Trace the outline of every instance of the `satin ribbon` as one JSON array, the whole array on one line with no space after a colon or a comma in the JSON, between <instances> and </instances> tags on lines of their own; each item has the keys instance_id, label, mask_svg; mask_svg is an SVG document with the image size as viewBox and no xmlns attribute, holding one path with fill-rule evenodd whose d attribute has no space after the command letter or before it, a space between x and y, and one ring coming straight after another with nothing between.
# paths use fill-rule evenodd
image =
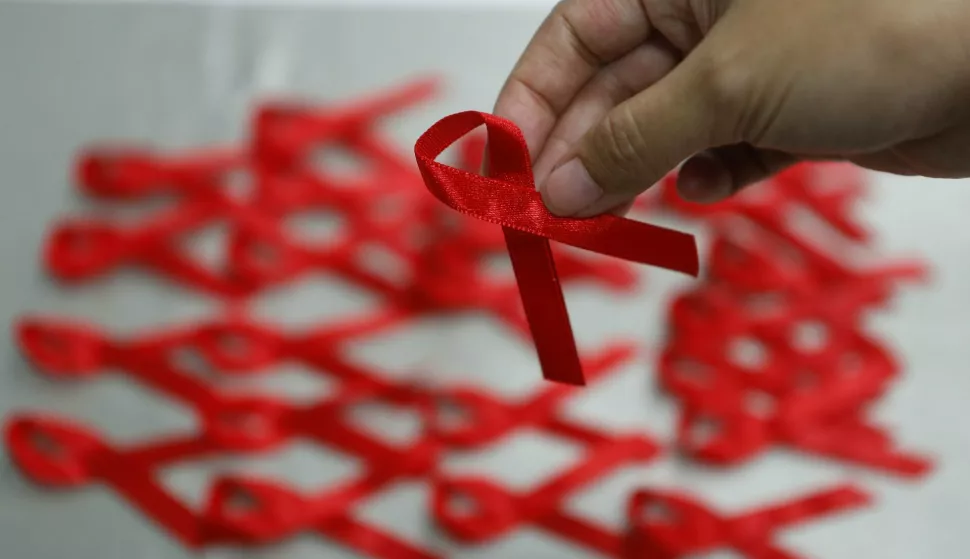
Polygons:
<instances>
[{"instance_id":1,"label":"satin ribbon","mask_svg":"<svg viewBox=\"0 0 970 559\"><path fill-rule=\"evenodd\" d=\"M814 291L841 287L851 284L865 288L881 284L890 296L890 288L899 282L920 282L926 280L929 273L925 264L919 261L906 260L869 267L856 267L846 262L844 258L822 248L819 244L796 233L788 223L780 218L778 211L765 208L762 215L767 234L752 235L742 239L732 233L737 224L728 222L715 226L714 245L708 262L712 279L730 282L737 287L755 290L788 290L807 287Z\"/></svg>"},{"instance_id":2,"label":"satin ribbon","mask_svg":"<svg viewBox=\"0 0 970 559\"><path fill-rule=\"evenodd\" d=\"M198 193L234 171L245 169L247 161L243 153L231 148L196 151L179 155L160 154L145 150L103 147L86 151L80 155L75 173L77 182L85 192L98 197L120 199L138 199L152 194L169 193L189 195Z\"/></svg>"},{"instance_id":3,"label":"satin ribbon","mask_svg":"<svg viewBox=\"0 0 970 559\"><path fill-rule=\"evenodd\" d=\"M521 429L528 428L545 431L551 436L570 438L578 444L599 444L609 440L611 435L601 430L585 426L561 416L558 411L574 393L568 385L550 384L521 400L507 401L486 391L472 387L453 387L435 394L442 406L460 412L461 420L449 422L436 415L430 422L436 439L447 447L464 449L489 446ZM589 374L591 383L597 381L633 359L637 353L632 345L616 345L584 361L584 366Z\"/></svg>"},{"instance_id":4,"label":"satin ribbon","mask_svg":"<svg viewBox=\"0 0 970 559\"><path fill-rule=\"evenodd\" d=\"M655 449L649 441L636 437L616 438L598 445L590 445L587 456L577 464L564 470L531 490L521 492L511 491L486 478L434 476L432 483L432 510L436 523L452 538L466 544L480 544L498 539L517 529L527 526L539 528L558 538L607 556L614 556L621 541L613 533L601 526L569 511L564 503L570 495L582 490L604 476L632 463L647 461L654 456Z\"/></svg>"},{"instance_id":5,"label":"satin ribbon","mask_svg":"<svg viewBox=\"0 0 970 559\"><path fill-rule=\"evenodd\" d=\"M671 335L661 355L658 374L662 387L680 399L682 405L677 442L696 460L727 466L745 462L776 444L909 477L918 477L929 471L932 463L923 456L897 450L891 436L884 429L866 423L865 407L882 395L899 373L895 359L880 343L863 333L864 310L887 299L887 281L873 278L826 290L806 278L804 274L790 273L788 284L770 307L760 308L747 302L746 296L753 292L733 281L709 284L675 298L670 307ZM797 342L797 329L813 322L826 330L820 345L804 347ZM731 354L735 344L744 339L757 344L764 350L757 362L741 362ZM736 274L760 274L771 267L741 264L747 260L735 254ZM758 275L757 282L787 277L779 273Z\"/></svg>"},{"instance_id":6,"label":"satin ribbon","mask_svg":"<svg viewBox=\"0 0 970 559\"><path fill-rule=\"evenodd\" d=\"M5 428L5 443L15 464L36 482L47 486L70 488L98 481L110 486L133 506L143 511L187 547L196 548L204 542L204 530L190 509L165 491L154 478L151 468L159 464L148 464L141 460L136 453L130 455L116 450L89 431L48 416L20 415L8 422ZM200 445L187 445L185 456L197 455Z\"/></svg>"},{"instance_id":7,"label":"satin ribbon","mask_svg":"<svg viewBox=\"0 0 970 559\"><path fill-rule=\"evenodd\" d=\"M181 284L227 298L242 297L260 286L248 284L232 274L232 270L212 269L189 254L178 245L180 241L200 231L206 226L222 219L235 226L250 227L265 219L251 206L234 201L226 194L216 191L209 191L209 195L189 198L137 225L125 226L101 219L70 219L58 224L48 239L44 251L45 264L53 275L66 282L78 282L100 277L116 266L136 263Z\"/></svg>"},{"instance_id":8,"label":"satin ribbon","mask_svg":"<svg viewBox=\"0 0 970 559\"><path fill-rule=\"evenodd\" d=\"M721 548L732 548L750 559L795 559L799 556L779 548L773 541L775 533L791 525L801 523L829 514L868 505L871 500L868 494L852 485L842 485L794 499L788 502L729 517L720 515L688 495L644 489L636 492L629 498L627 514L629 531L625 558L630 559L682 559L707 554Z\"/></svg>"},{"instance_id":9,"label":"satin ribbon","mask_svg":"<svg viewBox=\"0 0 970 559\"><path fill-rule=\"evenodd\" d=\"M321 146L337 144L363 152L370 159L387 162L397 160L397 152L390 144L375 139L372 131L381 119L430 98L438 91L440 84L436 78L425 78L342 106L324 107L296 102L275 102L262 104L256 111L253 126L252 155L259 166L276 171L286 171L303 166L313 151Z\"/></svg>"},{"instance_id":10,"label":"satin ribbon","mask_svg":"<svg viewBox=\"0 0 970 559\"><path fill-rule=\"evenodd\" d=\"M582 386L585 382L549 240L634 262L656 266L696 276L699 265L695 241L691 235L611 215L604 215L590 219L557 218L547 210L535 188L527 146L518 128L511 122L485 113L463 112L443 118L418 139L415 148L417 163L429 191L447 206L467 215L502 226L526 315L545 379ZM434 161L445 149L482 124L488 133L489 177L483 177Z\"/></svg>"},{"instance_id":11,"label":"satin ribbon","mask_svg":"<svg viewBox=\"0 0 970 559\"><path fill-rule=\"evenodd\" d=\"M423 441L401 450L388 449L379 458L365 466L357 478L315 495L299 495L281 484L246 478L222 477L212 485L205 509L197 513L167 492L155 476L158 468L178 462L202 458L217 451L210 437L174 439L136 447L120 448L111 445L88 430L49 416L22 415L15 418L5 426L5 441L15 464L36 482L50 487L71 488L99 482L110 487L132 506L141 510L186 546L192 549L214 544L263 544L281 541L300 532L313 531L366 555L382 559L435 559L434 555L394 536L354 518L353 509L372 494L401 479L425 475L434 459L434 446ZM385 468L386 458L405 468Z\"/></svg>"},{"instance_id":12,"label":"satin ribbon","mask_svg":"<svg viewBox=\"0 0 970 559\"><path fill-rule=\"evenodd\" d=\"M409 383L398 383L349 363L341 354L342 342L399 324L407 316L397 312L381 312L369 318L300 333L279 332L235 314L222 320L114 339L84 324L50 319L24 319L17 327L17 338L23 352L38 368L55 377L86 378L109 371L125 374L143 385L195 411L200 420L200 432L118 447L87 429L53 417L17 414L7 422L6 444L15 463L26 476L43 485L73 488L95 482L106 484L189 547L223 543L257 544L283 540L297 532L316 531L365 555L386 559L431 559L435 556L355 517L354 510L362 501L400 481L425 478L434 466L439 444L429 435L404 443L387 440L354 422L349 412L356 406L371 403L410 410L424 406L425 394ZM222 479L215 484L205 511L192 511L164 490L155 474L169 465L230 453L264 453L298 438L353 457L361 463L357 476L319 493L299 496L282 486L252 480ZM297 403L262 395L225 393L199 375L249 376L271 373L274 365L284 360L299 361L341 382L335 391L312 403ZM174 357L182 350L195 350L213 370L195 371ZM241 506L232 502L230 489L245 491L252 501Z\"/></svg>"},{"instance_id":13,"label":"satin ribbon","mask_svg":"<svg viewBox=\"0 0 970 559\"><path fill-rule=\"evenodd\" d=\"M494 447L526 430L558 439L584 449L582 457L528 490L505 487L496 480L449 471L447 461L439 461L431 476L431 511L437 525L451 539L466 544L482 544L496 540L526 526L538 528L562 540L609 557L619 556L623 533L571 513L566 503L571 496L621 468L651 460L661 452L660 446L642 434L620 434L575 420L562 412L568 401L579 394L569 385L548 383L526 398L504 400L474 387L453 387L433 394L438 403L427 412L427 423L434 440L444 450L459 449L473 452ZM633 346L616 346L584 362L593 382L608 375L636 355Z\"/></svg>"},{"instance_id":14,"label":"satin ribbon","mask_svg":"<svg viewBox=\"0 0 970 559\"><path fill-rule=\"evenodd\" d=\"M374 528L355 518L350 511L357 502L369 495L373 480L363 479L311 497L302 496L283 484L250 477L227 477L219 478L212 488L204 514L214 540L260 544L274 543L305 530L312 531L369 557L380 559L436 559L436 556L384 531Z\"/></svg>"}]
</instances>

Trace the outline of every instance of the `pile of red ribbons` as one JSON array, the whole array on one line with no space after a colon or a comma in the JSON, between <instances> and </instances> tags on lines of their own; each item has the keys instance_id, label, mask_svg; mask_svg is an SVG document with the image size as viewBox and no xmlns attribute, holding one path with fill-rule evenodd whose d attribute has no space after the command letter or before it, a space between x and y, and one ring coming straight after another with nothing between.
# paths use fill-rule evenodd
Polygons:
<instances>
[{"instance_id":1,"label":"pile of red ribbons","mask_svg":"<svg viewBox=\"0 0 970 559\"><path fill-rule=\"evenodd\" d=\"M900 282L922 280L927 274L921 261L859 266L852 263L869 239L869 233L853 219L852 205L862 193L860 172L844 165L800 165L732 200L710 207L693 206L677 199L669 180L660 196L677 212L706 218L713 230L705 280L671 301L668 317L669 331L658 369L659 383L681 402L677 444L696 460L719 465L737 465L777 445L904 476L920 476L931 467L927 459L895 448L890 432L867 419L867 409L881 397L900 374L899 365L888 347L865 330L867 312L888 304ZM807 223L816 224L807 234L797 231ZM822 173L837 174L825 182Z\"/></svg>"},{"instance_id":2,"label":"pile of red ribbons","mask_svg":"<svg viewBox=\"0 0 970 559\"><path fill-rule=\"evenodd\" d=\"M692 236L614 216L585 220L557 219L546 212L534 190L527 151L516 126L483 113L459 113L434 124L416 145L417 164L378 132L381 119L433 94L437 83L424 80L348 106L323 107L271 102L257 108L245 146L172 154L118 147L98 147L80 154L76 182L92 198L121 202L173 196L175 204L135 223L90 217L63 219L54 226L43 256L47 271L66 286L93 280L121 267L136 267L226 303L222 313L203 322L118 334L62 316L24 316L15 327L16 343L39 372L72 382L102 374L122 374L195 412L199 432L121 445L68 418L31 410L6 419L5 440L11 457L26 477L51 487L106 486L188 547L263 545L311 532L363 555L384 559L441 558L433 549L363 520L354 512L360 503L401 483L426 479L433 489L428 516L452 538L473 546L530 526L603 557L672 559L727 546L751 557L794 557L771 542L776 529L869 501L860 489L847 485L728 519L687 496L648 488L629 496L626 525L605 526L569 511L567 497L625 466L648 463L666 449L645 432L617 433L572 418L561 410L581 389L569 386L602 382L639 352L635 344L615 343L590 355L578 355L560 287L579 280L621 291L635 287L639 276L624 260L706 277L671 304L669 336L657 369L660 383L683 404L676 442L698 460L731 466L777 444L913 476L927 470L927 461L892 449L890 434L866 421L865 410L900 372L891 353L861 328L864 310L887 303L898 280L922 277L919 264L857 269L790 228L787 211L796 206L813 212L851 242L864 243L868 235L849 214L862 182L844 170L825 180L812 175L824 167L800 166L730 202L703 208L682 203L667 183L645 204L704 219L714 232L710 258L700 264ZM483 310L537 347L537 366L550 381L526 397L510 398L467 383L430 387L356 362L347 355L349 344L434 315ZM308 495L280 481L233 474L213 481L204 507L193 508L172 495L158 479L161 469L211 456L271 453L295 438L359 459L360 469L352 479ZM527 429L584 447L583 458L531 490L516 492L486 477L453 477L438 467L443 452L486 448ZM315 271L333 274L381 297L379 310L294 331L255 320L247 310L252 298ZM333 393L309 403L219 389L232 380L270 375L286 362L301 363L337 386ZM406 444L386 440L348 420L354 407L372 403L414 411L426 419L426 432ZM340 214L344 224L336 239L320 242L302 238L285 225L296 214L322 211ZM214 222L228 226L224 263L215 268L195 258L185 243ZM368 165L361 176L345 177L313 162L316 151L333 145L351 151ZM482 123L488 130L488 176L479 176L485 137L469 135L453 168L434 159ZM516 279L497 279L486 271L483 260L509 251ZM760 363L742 363L731 353L738 342L758 344L765 353ZM824 343L804 348L795 332L807 323L825 329ZM460 411L460 421L440 421L443 404ZM374 251L396 263L392 270L374 266ZM238 177L248 178L248 192L236 192ZM187 351L198 357L191 365L181 358ZM699 441L698 426L711 428Z\"/></svg>"}]
</instances>

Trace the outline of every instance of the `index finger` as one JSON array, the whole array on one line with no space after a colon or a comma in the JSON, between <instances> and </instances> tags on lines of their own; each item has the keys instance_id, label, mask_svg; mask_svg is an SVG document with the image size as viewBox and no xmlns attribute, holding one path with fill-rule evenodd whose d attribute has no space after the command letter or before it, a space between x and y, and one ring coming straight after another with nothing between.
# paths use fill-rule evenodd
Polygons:
<instances>
[{"instance_id":1,"label":"index finger","mask_svg":"<svg viewBox=\"0 0 970 559\"><path fill-rule=\"evenodd\" d=\"M539 28L515 66L500 93L493 112L498 116L511 120L522 130L533 160L537 157L559 117L586 83L605 65L623 56L645 41L650 33L651 27L642 0L565 0L560 2Z\"/></svg>"}]
</instances>

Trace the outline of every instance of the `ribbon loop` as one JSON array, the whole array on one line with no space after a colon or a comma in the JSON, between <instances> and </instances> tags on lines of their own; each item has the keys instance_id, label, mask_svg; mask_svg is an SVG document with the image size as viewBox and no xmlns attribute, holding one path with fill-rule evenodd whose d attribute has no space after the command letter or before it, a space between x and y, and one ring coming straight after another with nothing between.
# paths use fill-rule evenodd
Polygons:
<instances>
[{"instance_id":1,"label":"ribbon loop","mask_svg":"<svg viewBox=\"0 0 970 559\"><path fill-rule=\"evenodd\" d=\"M25 474L38 483L58 487L76 487L89 482L92 476L90 461L94 455L105 447L92 433L53 418L40 416L23 416L16 418L7 425L5 435L6 445L10 450L12 459Z\"/></svg>"},{"instance_id":2,"label":"ribbon loop","mask_svg":"<svg viewBox=\"0 0 970 559\"><path fill-rule=\"evenodd\" d=\"M241 319L237 318L227 322L211 324L199 330L196 342L197 347L209 363L218 370L240 372L257 370L274 362L278 356L279 344L273 334Z\"/></svg>"},{"instance_id":3,"label":"ribbon loop","mask_svg":"<svg viewBox=\"0 0 970 559\"><path fill-rule=\"evenodd\" d=\"M475 390L458 388L441 395L434 403L429 428L436 439L447 445L462 448L473 447L486 444L499 434L504 433L510 424L510 419L504 407L493 399Z\"/></svg>"},{"instance_id":4,"label":"ribbon loop","mask_svg":"<svg viewBox=\"0 0 970 559\"><path fill-rule=\"evenodd\" d=\"M697 275L699 265L695 241L691 235L638 222L612 215L603 215L590 219L559 218L548 211L535 187L528 148L522 133L512 122L484 113L468 111L444 117L420 137L414 147L417 163L428 190L444 204L459 212L502 227L526 316L545 378L578 386L585 383L549 240L638 263L657 266L692 275ZM434 161L444 150L481 125L487 129L489 177L484 177Z\"/></svg>"},{"instance_id":5,"label":"ribbon loop","mask_svg":"<svg viewBox=\"0 0 970 559\"><path fill-rule=\"evenodd\" d=\"M693 458L708 463L720 465L732 465L750 458L759 451L765 448L772 440L771 424L748 413L741 409L725 410L721 412L713 410L712 406L687 403L678 422L677 438L680 445ZM712 396L711 401L717 399Z\"/></svg>"},{"instance_id":6,"label":"ribbon loop","mask_svg":"<svg viewBox=\"0 0 970 559\"><path fill-rule=\"evenodd\" d=\"M518 517L513 498L500 487L484 479L465 478L444 481L435 485L433 489L433 511L437 523L453 537L467 543L483 542L493 538L515 526Z\"/></svg>"},{"instance_id":7,"label":"ribbon loop","mask_svg":"<svg viewBox=\"0 0 970 559\"><path fill-rule=\"evenodd\" d=\"M31 361L46 373L56 376L85 377L98 373L104 364L105 343L99 333L91 328L81 325L50 322L39 319L24 318L17 324L17 336L20 346Z\"/></svg>"},{"instance_id":8,"label":"ribbon loop","mask_svg":"<svg viewBox=\"0 0 970 559\"><path fill-rule=\"evenodd\" d=\"M562 218L552 215L546 208L533 182L526 143L519 130L510 122L485 113L465 112L445 117L419 138L415 148L418 164L429 190L442 202L458 211L501 226L595 252L643 264L652 265L695 276L700 270L695 240L691 235L608 214L589 219ZM433 161L446 148L483 123L488 130L489 177L483 177Z\"/></svg>"},{"instance_id":9,"label":"ribbon loop","mask_svg":"<svg viewBox=\"0 0 970 559\"><path fill-rule=\"evenodd\" d=\"M762 508L753 512L729 517L722 516L687 495L640 490L633 494L628 504L627 516L629 525L627 554L629 558L656 557L662 559L680 559L710 552L719 548L732 548L750 557L795 557L788 552L775 546L773 540L776 532L785 527L861 506L869 503L869 495L850 485L842 485L798 498L791 501Z\"/></svg>"},{"instance_id":10,"label":"ribbon loop","mask_svg":"<svg viewBox=\"0 0 970 559\"><path fill-rule=\"evenodd\" d=\"M115 198L133 198L143 194L146 189L162 178L163 174L149 152L128 148L112 149L107 147L89 151L81 155L76 171L77 180L85 191L94 195Z\"/></svg>"},{"instance_id":11,"label":"ribbon loop","mask_svg":"<svg viewBox=\"0 0 970 559\"><path fill-rule=\"evenodd\" d=\"M674 558L697 552L705 551L721 542L724 538L724 522L699 504L683 496L648 490L639 490L632 495L628 503L627 514L631 532L637 548L652 551L660 557Z\"/></svg>"},{"instance_id":12,"label":"ribbon loop","mask_svg":"<svg viewBox=\"0 0 970 559\"><path fill-rule=\"evenodd\" d=\"M63 224L55 230L47 245L45 259L48 267L55 276L67 280L78 280L85 279L102 272L114 263L123 251L124 242L121 233L113 227L95 222L76 222Z\"/></svg>"},{"instance_id":13,"label":"ribbon loop","mask_svg":"<svg viewBox=\"0 0 970 559\"><path fill-rule=\"evenodd\" d=\"M282 232L265 228L246 227L239 229L230 241L229 250L232 259L233 273L245 281L257 284L271 283L282 280L300 270L306 264L304 256L298 253L296 248L288 244Z\"/></svg>"},{"instance_id":14,"label":"ribbon loop","mask_svg":"<svg viewBox=\"0 0 970 559\"><path fill-rule=\"evenodd\" d=\"M259 480L222 477L214 483L205 511L205 516L212 525L228 532L230 536L249 543L267 543L280 540L291 534L300 527L304 519L306 508L302 498L291 491L277 484Z\"/></svg>"},{"instance_id":15,"label":"ribbon loop","mask_svg":"<svg viewBox=\"0 0 970 559\"><path fill-rule=\"evenodd\" d=\"M285 405L272 399L261 397L233 397L224 399L221 404L207 414L205 419L208 435L218 444L229 450L261 450L272 447L283 440L284 436L279 430L277 424L286 409Z\"/></svg>"}]
</instances>

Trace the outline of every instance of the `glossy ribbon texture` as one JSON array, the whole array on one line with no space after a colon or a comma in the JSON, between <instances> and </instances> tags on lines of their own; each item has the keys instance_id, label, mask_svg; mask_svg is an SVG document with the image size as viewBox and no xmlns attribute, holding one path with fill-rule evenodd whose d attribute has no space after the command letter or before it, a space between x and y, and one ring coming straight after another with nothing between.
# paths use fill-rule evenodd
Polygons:
<instances>
[{"instance_id":1,"label":"glossy ribbon texture","mask_svg":"<svg viewBox=\"0 0 970 559\"><path fill-rule=\"evenodd\" d=\"M577 350L549 241L553 240L571 246L630 261L664 268L696 276L699 268L696 243L691 235L611 215L604 215L590 219L557 218L547 210L535 188L527 146L518 128L511 122L485 113L463 112L446 117L431 127L416 143L415 153L420 171L430 192L447 206L469 216L502 226L526 315L545 379L576 385L585 384ZM482 124L487 128L489 169L487 178L434 161L443 151Z\"/></svg>"},{"instance_id":2,"label":"glossy ribbon texture","mask_svg":"<svg viewBox=\"0 0 970 559\"><path fill-rule=\"evenodd\" d=\"M676 442L693 459L720 466L739 465L777 446L916 479L933 469L930 458L899 448L890 431L868 417L868 410L900 376L900 365L888 346L866 331L866 314L890 302L899 283L927 278L926 264L917 260L862 267L845 255L863 255L870 234L851 212L865 185L857 169L833 164L796 165L765 184L753 186L729 200L709 206L687 203L676 195L673 179L668 179L651 201L686 217L704 217L714 233L705 263L706 278L669 302L668 335L657 364L659 385L681 403Z\"/></svg>"},{"instance_id":3,"label":"glossy ribbon texture","mask_svg":"<svg viewBox=\"0 0 970 559\"><path fill-rule=\"evenodd\" d=\"M827 515L867 505L871 500L867 493L851 485L844 485L801 497L776 505L762 508L734 516L722 516L694 498L684 494L646 489L635 492L629 500L628 509L629 532L626 544L626 559L684 559L706 555L724 549L730 549L749 559L797 559L798 555L781 548L773 541L776 533L787 527Z\"/></svg>"}]
</instances>

